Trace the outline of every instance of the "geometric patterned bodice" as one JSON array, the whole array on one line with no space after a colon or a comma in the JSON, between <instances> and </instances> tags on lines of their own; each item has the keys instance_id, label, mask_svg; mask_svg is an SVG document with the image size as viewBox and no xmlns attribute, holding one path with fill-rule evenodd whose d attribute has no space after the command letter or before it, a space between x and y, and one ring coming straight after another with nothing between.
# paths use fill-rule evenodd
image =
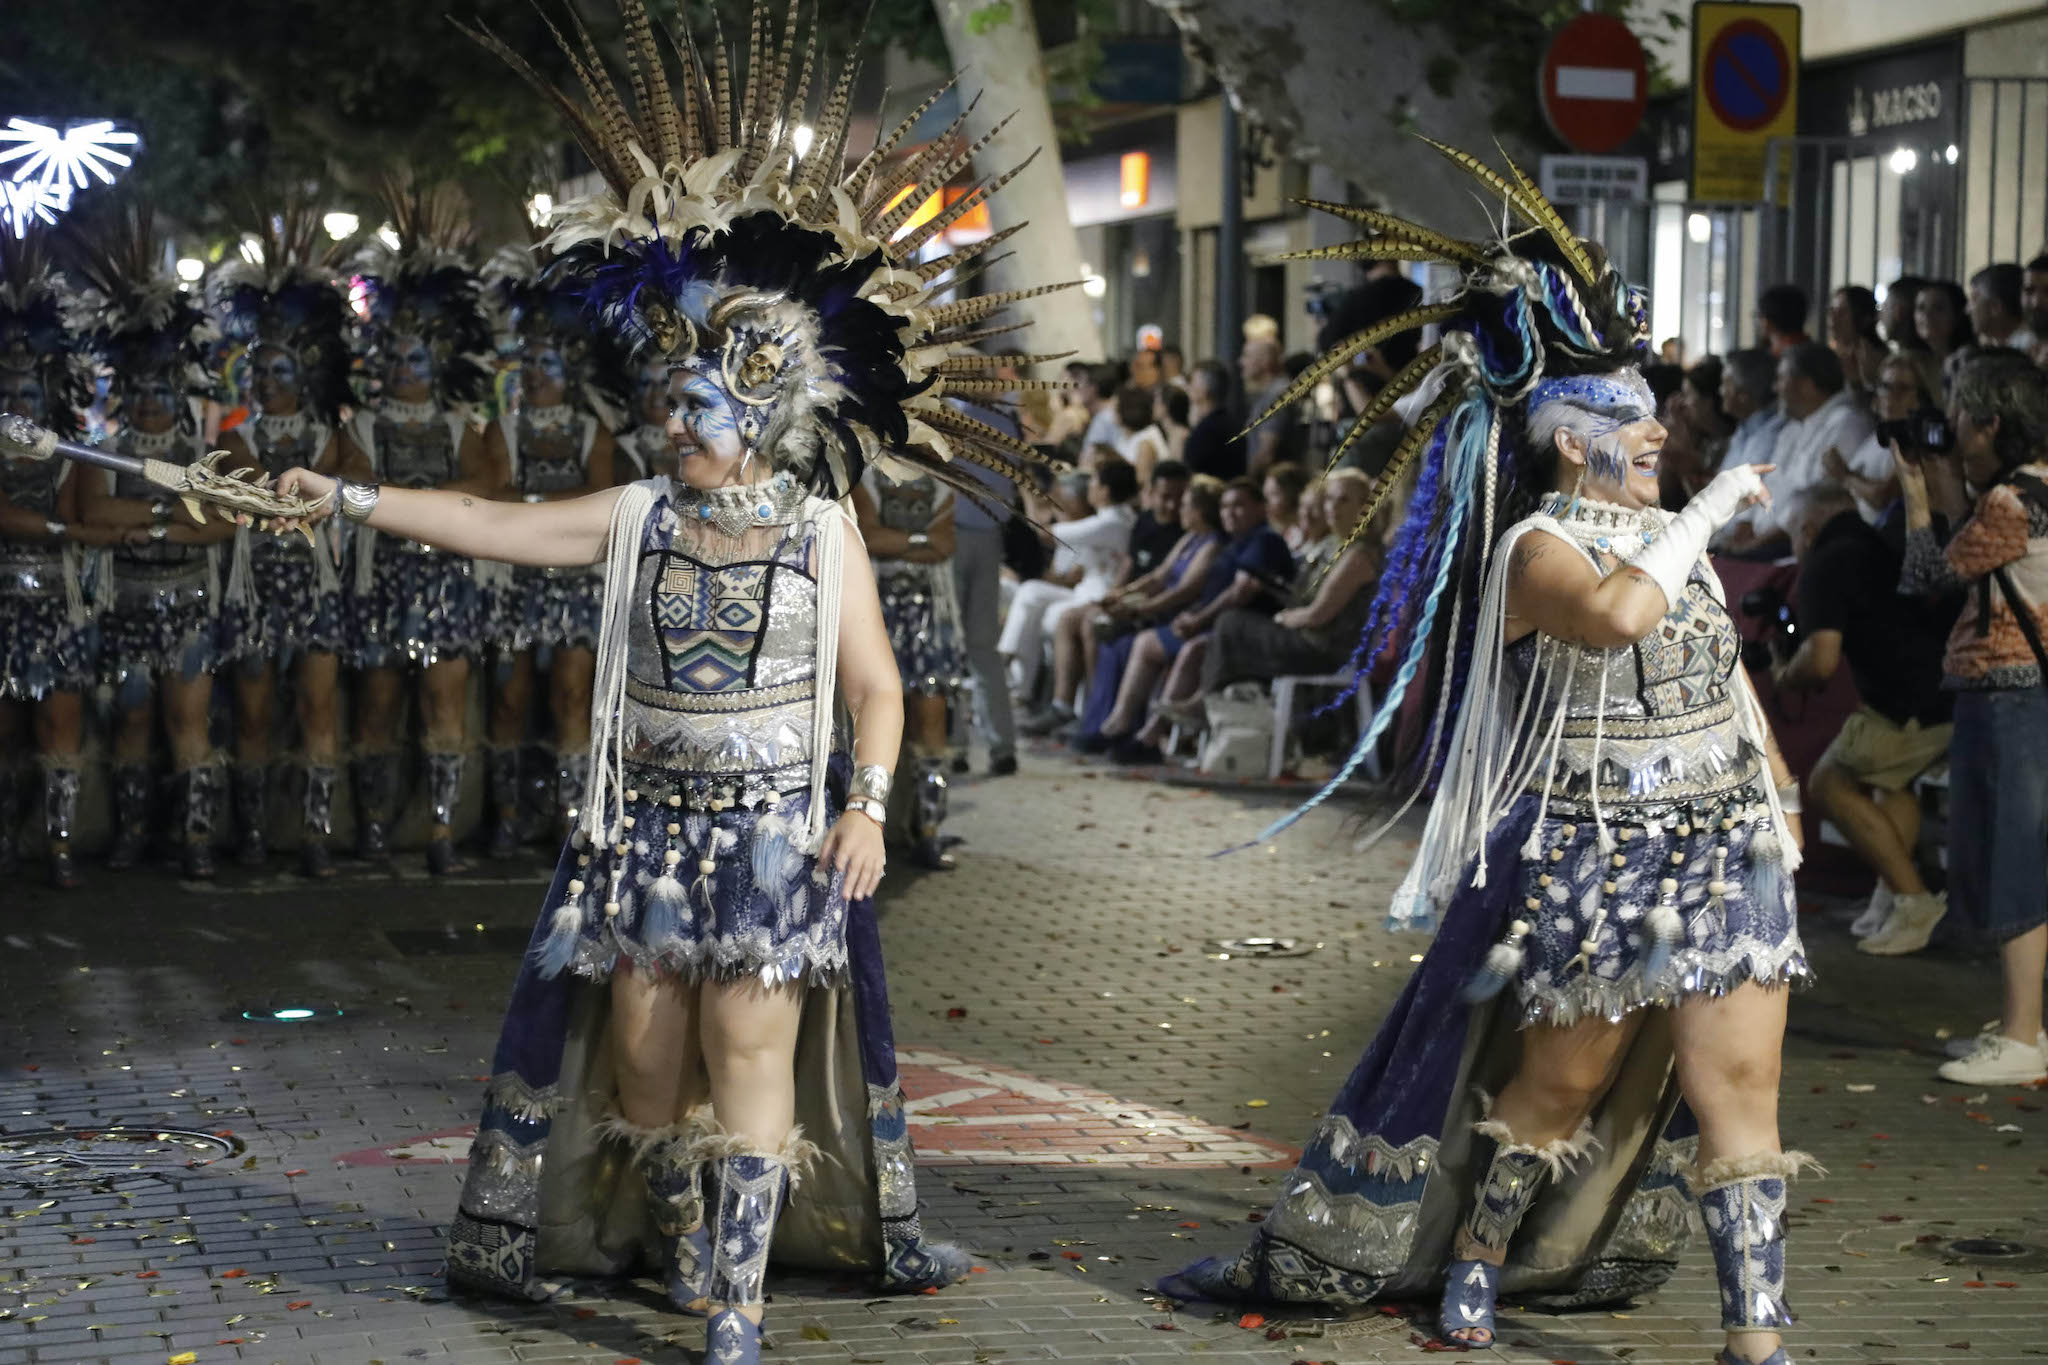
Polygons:
<instances>
[{"instance_id":1,"label":"geometric patterned bodice","mask_svg":"<svg viewBox=\"0 0 2048 1365\"><path fill-rule=\"evenodd\" d=\"M448 421L440 413L423 423L399 423L380 413L375 420L374 435L378 472L381 482L404 488L418 489L433 488L452 482L459 478L459 453Z\"/></svg>"},{"instance_id":2,"label":"geometric patterned bodice","mask_svg":"<svg viewBox=\"0 0 2048 1365\"><path fill-rule=\"evenodd\" d=\"M537 415L524 412L505 420L509 447L516 451L515 486L520 494L549 494L582 487L587 482L587 455L595 433L596 419L563 406L548 411L547 417L559 416L561 420L534 421Z\"/></svg>"}]
</instances>

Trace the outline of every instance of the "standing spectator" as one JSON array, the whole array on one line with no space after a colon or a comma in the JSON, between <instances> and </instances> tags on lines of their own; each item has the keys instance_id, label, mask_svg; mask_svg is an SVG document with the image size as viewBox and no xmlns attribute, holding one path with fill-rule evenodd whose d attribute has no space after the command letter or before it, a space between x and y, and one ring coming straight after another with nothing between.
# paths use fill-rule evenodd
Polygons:
<instances>
[{"instance_id":1,"label":"standing spectator","mask_svg":"<svg viewBox=\"0 0 2048 1365\"><path fill-rule=\"evenodd\" d=\"M1942 365L1953 352L1976 343L1970 320L1968 297L1956 282L1945 280L1928 281L1916 297L1914 315L1916 332L1932 361L1935 378L1929 387L1938 387Z\"/></svg>"},{"instance_id":2,"label":"standing spectator","mask_svg":"<svg viewBox=\"0 0 2048 1365\"><path fill-rule=\"evenodd\" d=\"M2004 978L2002 1017L1967 1056L1940 1066L1941 1078L1968 1085L2036 1083L2048 1077L2048 1034L2042 1030L2043 971L2048 962L2048 705L2048 660L2040 641L2048 619L2048 495L2048 378L2021 356L1995 352L1972 359L1961 371L1951 405L1961 475L1977 499L1944 547L1934 526L1935 488L1944 511L1963 511L1951 479L1934 479L1920 461L1897 459L1908 530L1902 589L1913 591L1966 590L1965 604L1950 636L1944 661L1944 686L1955 693L1955 729L1950 753L1949 894L1980 931L1999 942Z\"/></svg>"},{"instance_id":3,"label":"standing spectator","mask_svg":"<svg viewBox=\"0 0 2048 1365\"><path fill-rule=\"evenodd\" d=\"M1184 353L1178 345L1167 343L1159 349L1161 381L1165 384L1185 389L1186 382Z\"/></svg>"},{"instance_id":4,"label":"standing spectator","mask_svg":"<svg viewBox=\"0 0 2048 1365\"><path fill-rule=\"evenodd\" d=\"M1121 370L1117 365L1105 363L1092 367L1084 391L1090 419L1082 436L1082 450L1101 444L1116 447L1126 434L1119 428L1116 399L1121 383Z\"/></svg>"},{"instance_id":5,"label":"standing spectator","mask_svg":"<svg viewBox=\"0 0 2048 1365\"><path fill-rule=\"evenodd\" d=\"M1847 456L1831 446L1823 455L1823 470L1853 495L1866 521L1874 525L1881 522L1899 494L1888 445L1880 442L1875 427L1861 449ZM1875 418L1880 422L1905 420L1923 411L1939 408L1934 395L1925 388L1921 370L1910 353L1900 352L1888 357L1880 372L1875 398ZM1882 467L1882 478L1872 472Z\"/></svg>"},{"instance_id":6,"label":"standing spectator","mask_svg":"<svg viewBox=\"0 0 2048 1365\"><path fill-rule=\"evenodd\" d=\"M1825 455L1828 450L1861 452L1874 426L1858 395L1847 387L1840 359L1825 345L1809 342L1786 351L1778 361L1778 397L1786 418L1771 461L1776 468L1763 479L1771 494L1768 503L1754 505L1733 519L1721 539L1728 552L1758 556L1777 555L1789 548L1791 529L1799 524L1805 495L1825 478Z\"/></svg>"},{"instance_id":7,"label":"standing spectator","mask_svg":"<svg viewBox=\"0 0 2048 1365\"><path fill-rule=\"evenodd\" d=\"M2035 339L2031 357L2038 366L2048 362L2048 253L2035 257L2027 263L2023 277L2022 302L2027 327Z\"/></svg>"},{"instance_id":8,"label":"standing spectator","mask_svg":"<svg viewBox=\"0 0 2048 1365\"><path fill-rule=\"evenodd\" d=\"M1780 695L1820 690L1846 660L1862 704L1845 721L1807 782L1814 799L1880 879L1869 906L1852 927L1868 952L1892 954L1917 950L1945 911L1944 902L1922 881L1914 859L1921 812L1912 784L1926 770L1945 759L1949 748L1951 703L1941 687L1941 654L1957 605L1953 600L1934 601L1897 591L1903 550L1866 523L1848 489L1823 485L1810 500L1795 538L1801 566L1797 594L1803 639L1791 657L1775 661L1770 674Z\"/></svg>"},{"instance_id":9,"label":"standing spectator","mask_svg":"<svg viewBox=\"0 0 2048 1365\"><path fill-rule=\"evenodd\" d=\"M2026 325L2022 299L2024 273L2019 265L2012 263L1995 263L1984 267L1970 277L1968 314L1979 345L1990 347L2004 347L2030 354L2037 336Z\"/></svg>"},{"instance_id":10,"label":"standing spectator","mask_svg":"<svg viewBox=\"0 0 2048 1365\"><path fill-rule=\"evenodd\" d=\"M1115 586L1129 555L1131 533L1138 517L1135 502L1139 488L1132 465L1114 456L1096 463L1086 494L1092 513L1080 519L1055 523L1047 532L1057 550L1072 556L1081 573L1071 586L1040 578L1020 585L1012 599L996 649L1008 661L1012 693L1025 701L1035 697L1048 638L1066 613L1093 605Z\"/></svg>"},{"instance_id":11,"label":"standing spectator","mask_svg":"<svg viewBox=\"0 0 2048 1365\"><path fill-rule=\"evenodd\" d=\"M1785 419L1775 397L1775 365L1769 352L1759 348L1733 351L1724 362L1719 394L1721 406L1733 424L1720 468L1769 463L1774 458L1777 440Z\"/></svg>"},{"instance_id":12,"label":"standing spectator","mask_svg":"<svg viewBox=\"0 0 2048 1365\"><path fill-rule=\"evenodd\" d=\"M1263 416L1290 385L1282 349L1277 339L1255 335L1244 342L1238 363L1248 407L1248 420ZM1299 418L1291 404L1249 434L1250 448L1244 471L1260 477L1268 466L1285 458L1295 444Z\"/></svg>"},{"instance_id":13,"label":"standing spectator","mask_svg":"<svg viewBox=\"0 0 2048 1365\"><path fill-rule=\"evenodd\" d=\"M1151 394L1151 421L1134 440L1130 457L1141 485L1148 486L1156 463L1180 460L1188 435L1189 400L1185 390L1163 382Z\"/></svg>"},{"instance_id":14,"label":"standing spectator","mask_svg":"<svg viewBox=\"0 0 2048 1365\"><path fill-rule=\"evenodd\" d=\"M1182 458L1193 474L1226 480L1240 476L1245 472L1245 447L1234 431L1228 409L1230 382L1228 371L1220 362L1212 359L1196 364L1189 391L1191 425Z\"/></svg>"},{"instance_id":15,"label":"standing spectator","mask_svg":"<svg viewBox=\"0 0 2048 1365\"><path fill-rule=\"evenodd\" d=\"M991 775L1004 776L1016 773L1016 724L1005 670L996 646L1002 618L1002 572L1005 548L1003 527L977 497L954 499L954 576L967 661L975 702L975 718L987 745ZM971 462L964 467L989 489L997 506L1012 496L1010 481ZM1014 433L1015 425L1005 412L962 404L969 416Z\"/></svg>"},{"instance_id":16,"label":"standing spectator","mask_svg":"<svg viewBox=\"0 0 2048 1365\"><path fill-rule=\"evenodd\" d=\"M1758 334L1764 346L1774 356L1780 356L1793 347L1806 344L1810 341L1806 328L1810 310L1810 300L1805 291L1796 285L1784 283L1767 287L1758 298L1755 320Z\"/></svg>"},{"instance_id":17,"label":"standing spectator","mask_svg":"<svg viewBox=\"0 0 2048 1365\"><path fill-rule=\"evenodd\" d=\"M1914 323L1915 300L1927 281L1916 275L1900 275L1888 288L1881 305L1879 317L1880 332L1890 348L1897 350L1915 350L1923 347Z\"/></svg>"},{"instance_id":18,"label":"standing spectator","mask_svg":"<svg viewBox=\"0 0 2048 1365\"><path fill-rule=\"evenodd\" d=\"M1841 360L1850 386L1863 393L1873 390L1888 350L1878 333L1878 307L1873 291L1860 285L1845 285L1832 292L1826 317L1828 343Z\"/></svg>"}]
</instances>

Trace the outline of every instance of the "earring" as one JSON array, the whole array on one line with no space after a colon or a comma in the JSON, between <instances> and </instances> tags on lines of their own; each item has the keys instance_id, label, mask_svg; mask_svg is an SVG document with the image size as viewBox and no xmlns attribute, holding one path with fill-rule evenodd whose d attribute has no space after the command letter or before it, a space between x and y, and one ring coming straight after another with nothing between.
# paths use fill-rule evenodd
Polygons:
<instances>
[{"instance_id":1,"label":"earring","mask_svg":"<svg viewBox=\"0 0 2048 1365\"><path fill-rule=\"evenodd\" d=\"M1580 495L1586 472L1585 465L1580 465L1571 496L1563 515L1564 519L1568 519L1573 516L1579 505Z\"/></svg>"}]
</instances>

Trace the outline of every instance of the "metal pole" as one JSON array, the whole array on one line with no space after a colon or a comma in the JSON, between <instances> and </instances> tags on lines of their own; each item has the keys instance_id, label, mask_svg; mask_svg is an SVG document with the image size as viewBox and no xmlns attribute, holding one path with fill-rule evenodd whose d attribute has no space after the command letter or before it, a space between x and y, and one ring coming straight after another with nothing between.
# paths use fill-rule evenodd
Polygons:
<instances>
[{"instance_id":1,"label":"metal pole","mask_svg":"<svg viewBox=\"0 0 2048 1365\"><path fill-rule=\"evenodd\" d=\"M1240 346L1244 299L1243 273L1242 162L1237 112L1227 91L1222 96L1220 137L1221 145L1220 206L1215 265L1215 356L1234 372Z\"/></svg>"}]
</instances>

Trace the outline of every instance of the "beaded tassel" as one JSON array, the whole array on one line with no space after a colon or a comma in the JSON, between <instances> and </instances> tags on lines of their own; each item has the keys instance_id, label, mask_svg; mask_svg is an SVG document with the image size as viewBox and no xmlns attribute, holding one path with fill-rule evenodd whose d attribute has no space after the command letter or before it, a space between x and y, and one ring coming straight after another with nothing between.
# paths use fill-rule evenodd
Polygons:
<instances>
[{"instance_id":1,"label":"beaded tassel","mask_svg":"<svg viewBox=\"0 0 2048 1365\"><path fill-rule=\"evenodd\" d=\"M1675 843L1669 856L1670 866L1659 884L1659 898L1647 918L1645 927L1648 938L1647 950L1641 970L1645 981L1655 981L1669 965L1684 931L1684 925L1678 909L1679 882L1676 874L1685 861L1684 841L1692 836L1692 825L1682 819L1674 829Z\"/></svg>"},{"instance_id":2,"label":"beaded tassel","mask_svg":"<svg viewBox=\"0 0 2048 1365\"><path fill-rule=\"evenodd\" d=\"M542 977L553 977L569 966L574 958L583 927L585 914L582 901L587 886L581 877L572 877L567 884L565 901L554 912L548 935L534 952L536 966ZM588 854L580 854L579 867L587 866ZM572 842L572 846L581 842L580 833Z\"/></svg>"},{"instance_id":3,"label":"beaded tassel","mask_svg":"<svg viewBox=\"0 0 2048 1365\"><path fill-rule=\"evenodd\" d=\"M705 855L698 861L698 875L690 890L691 896L700 896L706 912L716 913L712 879L718 868L717 855L729 851L737 845L738 839L737 833L727 829L713 828L705 847Z\"/></svg>"},{"instance_id":4,"label":"beaded tassel","mask_svg":"<svg viewBox=\"0 0 2048 1365\"><path fill-rule=\"evenodd\" d=\"M668 799L669 815L664 831L667 837L661 872L647 888L642 933L644 940L650 947L679 936L689 912L686 891L675 872L683 857L679 843L682 827L680 823L681 795L673 794Z\"/></svg>"}]
</instances>

